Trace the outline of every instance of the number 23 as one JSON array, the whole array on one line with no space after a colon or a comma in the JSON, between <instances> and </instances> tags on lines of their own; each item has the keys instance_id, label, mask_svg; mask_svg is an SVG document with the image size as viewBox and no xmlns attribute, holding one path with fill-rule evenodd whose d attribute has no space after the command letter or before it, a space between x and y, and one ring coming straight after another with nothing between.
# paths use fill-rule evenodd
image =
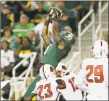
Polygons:
<instances>
[{"instance_id":1,"label":"number 23","mask_svg":"<svg viewBox=\"0 0 109 101\"><path fill-rule=\"evenodd\" d=\"M53 94L51 90L51 87L50 82L49 84L41 85L36 89L39 91L38 94L41 99L47 98L51 98ZM41 95L43 91L43 89L47 89L47 94L46 92L44 96L41 96Z\"/></svg>"}]
</instances>

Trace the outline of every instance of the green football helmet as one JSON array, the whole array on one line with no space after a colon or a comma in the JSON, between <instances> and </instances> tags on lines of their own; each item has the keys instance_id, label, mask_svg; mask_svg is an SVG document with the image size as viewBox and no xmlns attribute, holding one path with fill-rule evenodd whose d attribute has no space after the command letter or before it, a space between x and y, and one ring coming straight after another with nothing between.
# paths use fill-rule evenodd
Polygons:
<instances>
[{"instance_id":1,"label":"green football helmet","mask_svg":"<svg viewBox=\"0 0 109 101\"><path fill-rule=\"evenodd\" d=\"M73 35L74 34L68 31L63 31L60 33L58 34L62 37L61 38L68 41L70 45L71 46L75 44L75 36Z\"/></svg>"}]
</instances>

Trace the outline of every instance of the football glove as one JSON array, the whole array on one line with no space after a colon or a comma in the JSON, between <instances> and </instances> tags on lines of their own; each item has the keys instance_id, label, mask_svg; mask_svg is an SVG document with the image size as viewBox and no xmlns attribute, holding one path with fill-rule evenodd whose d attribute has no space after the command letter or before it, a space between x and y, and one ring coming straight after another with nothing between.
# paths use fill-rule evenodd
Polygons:
<instances>
[{"instance_id":1,"label":"football glove","mask_svg":"<svg viewBox=\"0 0 109 101\"><path fill-rule=\"evenodd\" d=\"M60 8L52 7L49 12L49 16L50 20L60 20L58 19L63 17L63 15L62 10L58 9Z\"/></svg>"}]
</instances>

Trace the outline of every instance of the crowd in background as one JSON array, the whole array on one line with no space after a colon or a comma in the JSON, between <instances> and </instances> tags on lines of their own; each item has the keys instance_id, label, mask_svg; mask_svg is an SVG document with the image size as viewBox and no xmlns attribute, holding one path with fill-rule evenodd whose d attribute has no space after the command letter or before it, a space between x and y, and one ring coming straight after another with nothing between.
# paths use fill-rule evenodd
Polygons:
<instances>
[{"instance_id":1,"label":"crowd in background","mask_svg":"<svg viewBox=\"0 0 109 101\"><path fill-rule=\"evenodd\" d=\"M67 30L74 33L76 37L77 35L78 37L78 31L77 29L78 23L87 13L91 8L94 8L96 14L97 10L98 2L96 1L51 1L53 2L42 1L2 1L0 5L1 21L1 29L3 30L1 33L1 41L0 45L1 51L1 58L2 62L1 66L3 69L4 70L0 70L1 73L0 74L1 76L3 73L4 79L5 80L10 79L11 76L12 78L12 73L13 67L21 61L24 57L22 54L28 54L32 52L37 52L37 56L34 63L33 68L34 72L34 76L36 76L37 72L37 69L40 68L41 56L40 58L41 48L41 36L44 23L46 21L48 12L51 7L56 7L60 8L63 12L64 15L63 16L60 20L59 18L59 32L63 30L65 31ZM17 69L17 73L16 76L17 76L22 73L26 68L27 70L28 65L21 65L19 69ZM50 37L53 42L54 40L52 36L52 26L50 23L49 28L49 37ZM45 50L45 48L43 45L43 50Z\"/></svg>"},{"instance_id":2,"label":"crowd in background","mask_svg":"<svg viewBox=\"0 0 109 101\"><path fill-rule=\"evenodd\" d=\"M64 15L63 16L60 20L59 18L59 32L62 30L68 30L72 32L77 36L77 26L78 22L82 19L89 10L94 7L94 5L98 2L82 1L51 1L53 2L35 1L8 1L4 2L1 2L1 6L2 5L0 9L1 13L1 29L3 29L3 31L1 34L1 45L2 51L1 49L2 57L0 58L4 58L8 60L9 61L9 65L8 70L5 70L7 75L10 76L12 76L12 67L14 66L22 60L22 54L28 54L32 52L37 52L38 54L35 61L36 61L34 64L34 71L35 69L40 67L40 61L41 61L40 57L41 37L43 27L45 20L46 22L48 12L51 7L56 7L60 8L63 12ZM53 42L54 40L52 36L52 26L50 23L49 28L49 37L50 37ZM21 66L18 71L18 75L23 71L29 66L23 67L25 66ZM45 49L44 45L43 48L44 49Z\"/></svg>"}]
</instances>

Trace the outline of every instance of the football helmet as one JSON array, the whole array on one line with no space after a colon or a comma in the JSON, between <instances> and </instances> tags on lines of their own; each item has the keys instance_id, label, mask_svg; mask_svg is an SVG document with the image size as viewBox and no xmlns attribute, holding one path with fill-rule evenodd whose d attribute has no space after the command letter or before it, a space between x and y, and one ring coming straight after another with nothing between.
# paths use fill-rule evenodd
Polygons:
<instances>
[{"instance_id":1,"label":"football helmet","mask_svg":"<svg viewBox=\"0 0 109 101\"><path fill-rule=\"evenodd\" d=\"M64 76L67 72L67 70L66 72L67 68L63 63L59 63L57 67L56 66L56 71L61 73L60 76Z\"/></svg>"},{"instance_id":2,"label":"football helmet","mask_svg":"<svg viewBox=\"0 0 109 101\"><path fill-rule=\"evenodd\" d=\"M43 79L56 78L56 75L55 70L51 65L47 64L43 65L40 69L39 76Z\"/></svg>"},{"instance_id":3,"label":"football helmet","mask_svg":"<svg viewBox=\"0 0 109 101\"><path fill-rule=\"evenodd\" d=\"M66 40L70 45L71 46L75 44L75 38L74 34L68 31L60 31L62 32L58 34L60 35L62 39Z\"/></svg>"},{"instance_id":4,"label":"football helmet","mask_svg":"<svg viewBox=\"0 0 109 101\"><path fill-rule=\"evenodd\" d=\"M103 40L97 40L92 48L92 51L95 58L99 58L106 57L108 54L108 46L107 42L106 42Z\"/></svg>"}]
</instances>

